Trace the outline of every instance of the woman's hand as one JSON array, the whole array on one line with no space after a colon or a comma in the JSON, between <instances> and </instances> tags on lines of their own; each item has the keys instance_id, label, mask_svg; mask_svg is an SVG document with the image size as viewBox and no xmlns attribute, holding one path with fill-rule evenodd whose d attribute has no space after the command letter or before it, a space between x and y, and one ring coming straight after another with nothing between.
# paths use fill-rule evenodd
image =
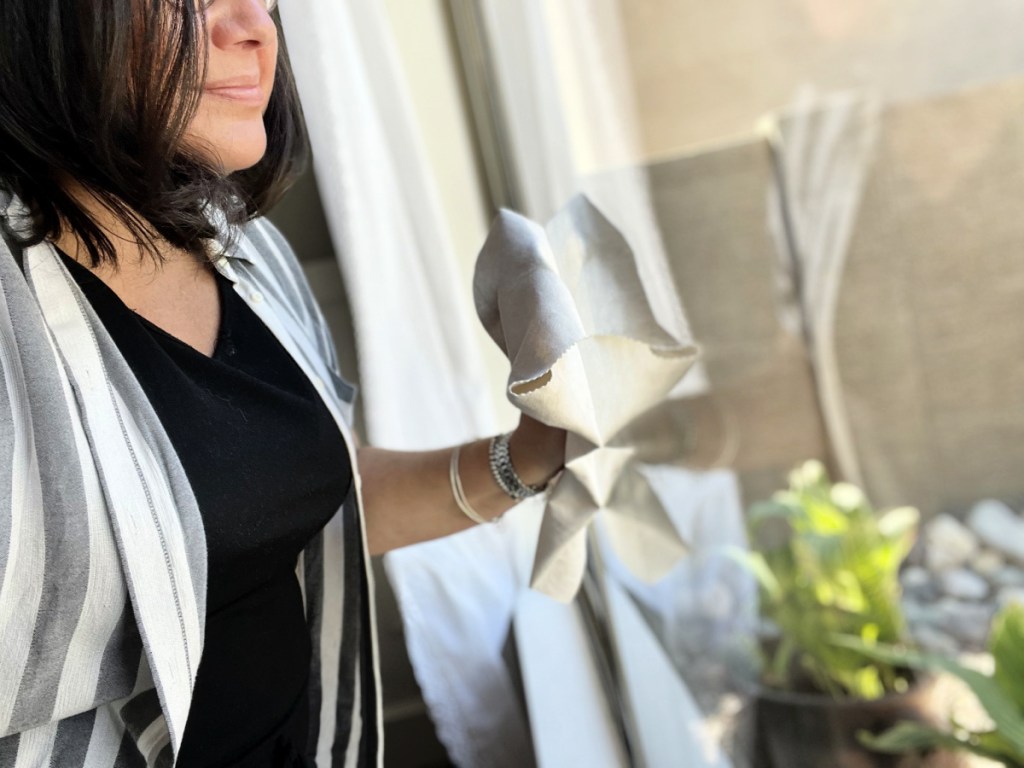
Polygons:
<instances>
[{"instance_id":1,"label":"woman's hand","mask_svg":"<svg viewBox=\"0 0 1024 768\"><path fill-rule=\"evenodd\" d=\"M549 426L521 412L519 424L509 439L509 451L513 467L523 482L528 485L538 485L544 483L558 472L564 465L566 438L567 434L566 430Z\"/></svg>"}]
</instances>

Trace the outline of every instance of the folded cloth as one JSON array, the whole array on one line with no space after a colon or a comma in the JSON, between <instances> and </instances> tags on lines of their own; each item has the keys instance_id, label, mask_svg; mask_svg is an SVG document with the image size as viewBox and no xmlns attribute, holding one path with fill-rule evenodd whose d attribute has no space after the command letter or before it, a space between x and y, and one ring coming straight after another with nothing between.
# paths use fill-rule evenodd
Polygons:
<instances>
[{"instance_id":1,"label":"folded cloth","mask_svg":"<svg viewBox=\"0 0 1024 768\"><path fill-rule=\"evenodd\" d=\"M604 510L621 558L639 578L655 582L688 551L666 512L651 474L638 471L633 460L637 430L629 428L643 413L665 400L698 357L687 327L665 328L655 318L635 255L622 235L584 195L577 195L543 227L507 209L499 212L476 263L473 288L477 312L487 331L511 362L506 396L516 407L537 420L567 430L565 469L550 486L531 577L531 587L568 603L580 587L586 563L586 527L598 511ZM678 434L682 458L684 434Z\"/></svg>"}]
</instances>

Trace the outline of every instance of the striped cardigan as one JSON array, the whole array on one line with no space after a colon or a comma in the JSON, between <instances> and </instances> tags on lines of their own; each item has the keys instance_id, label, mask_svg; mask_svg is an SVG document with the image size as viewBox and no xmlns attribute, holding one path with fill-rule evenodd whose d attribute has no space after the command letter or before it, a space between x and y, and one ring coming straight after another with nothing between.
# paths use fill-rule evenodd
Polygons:
<instances>
[{"instance_id":1,"label":"striped cardigan","mask_svg":"<svg viewBox=\"0 0 1024 768\"><path fill-rule=\"evenodd\" d=\"M183 469L142 388L50 244L17 249L9 235L25 226L25 208L17 198L0 193L0 434L0 767L73 766L172 766L180 745L203 644L206 584L206 551L201 517ZM310 743L319 767L382 766L380 690L372 575L366 543L360 480L351 428L356 388L341 377L329 331L296 259L281 234L264 218L245 225L235 247L215 264L317 387L346 440L353 469L353 491L334 517L303 552L296 564L312 639Z\"/></svg>"}]
</instances>

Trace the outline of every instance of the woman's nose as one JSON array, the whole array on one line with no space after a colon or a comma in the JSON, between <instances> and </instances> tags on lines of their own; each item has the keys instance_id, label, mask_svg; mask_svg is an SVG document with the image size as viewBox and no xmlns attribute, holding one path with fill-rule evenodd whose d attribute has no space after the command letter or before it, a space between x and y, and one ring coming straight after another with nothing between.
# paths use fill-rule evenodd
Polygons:
<instances>
[{"instance_id":1,"label":"woman's nose","mask_svg":"<svg viewBox=\"0 0 1024 768\"><path fill-rule=\"evenodd\" d=\"M216 46L224 48L240 45L257 46L267 45L276 39L277 29L270 13L275 4L272 0L216 0L207 9L207 21L212 41Z\"/></svg>"}]
</instances>

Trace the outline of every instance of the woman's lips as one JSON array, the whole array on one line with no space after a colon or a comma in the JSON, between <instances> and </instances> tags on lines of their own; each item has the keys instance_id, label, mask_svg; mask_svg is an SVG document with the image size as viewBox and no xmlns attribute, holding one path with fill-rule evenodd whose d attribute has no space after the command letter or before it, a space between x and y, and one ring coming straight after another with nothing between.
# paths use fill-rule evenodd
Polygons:
<instances>
[{"instance_id":1,"label":"woman's lips","mask_svg":"<svg viewBox=\"0 0 1024 768\"><path fill-rule=\"evenodd\" d=\"M261 104L264 100L263 90L258 86L226 86L222 87L207 88L206 92L215 96L234 101L246 103Z\"/></svg>"}]
</instances>

